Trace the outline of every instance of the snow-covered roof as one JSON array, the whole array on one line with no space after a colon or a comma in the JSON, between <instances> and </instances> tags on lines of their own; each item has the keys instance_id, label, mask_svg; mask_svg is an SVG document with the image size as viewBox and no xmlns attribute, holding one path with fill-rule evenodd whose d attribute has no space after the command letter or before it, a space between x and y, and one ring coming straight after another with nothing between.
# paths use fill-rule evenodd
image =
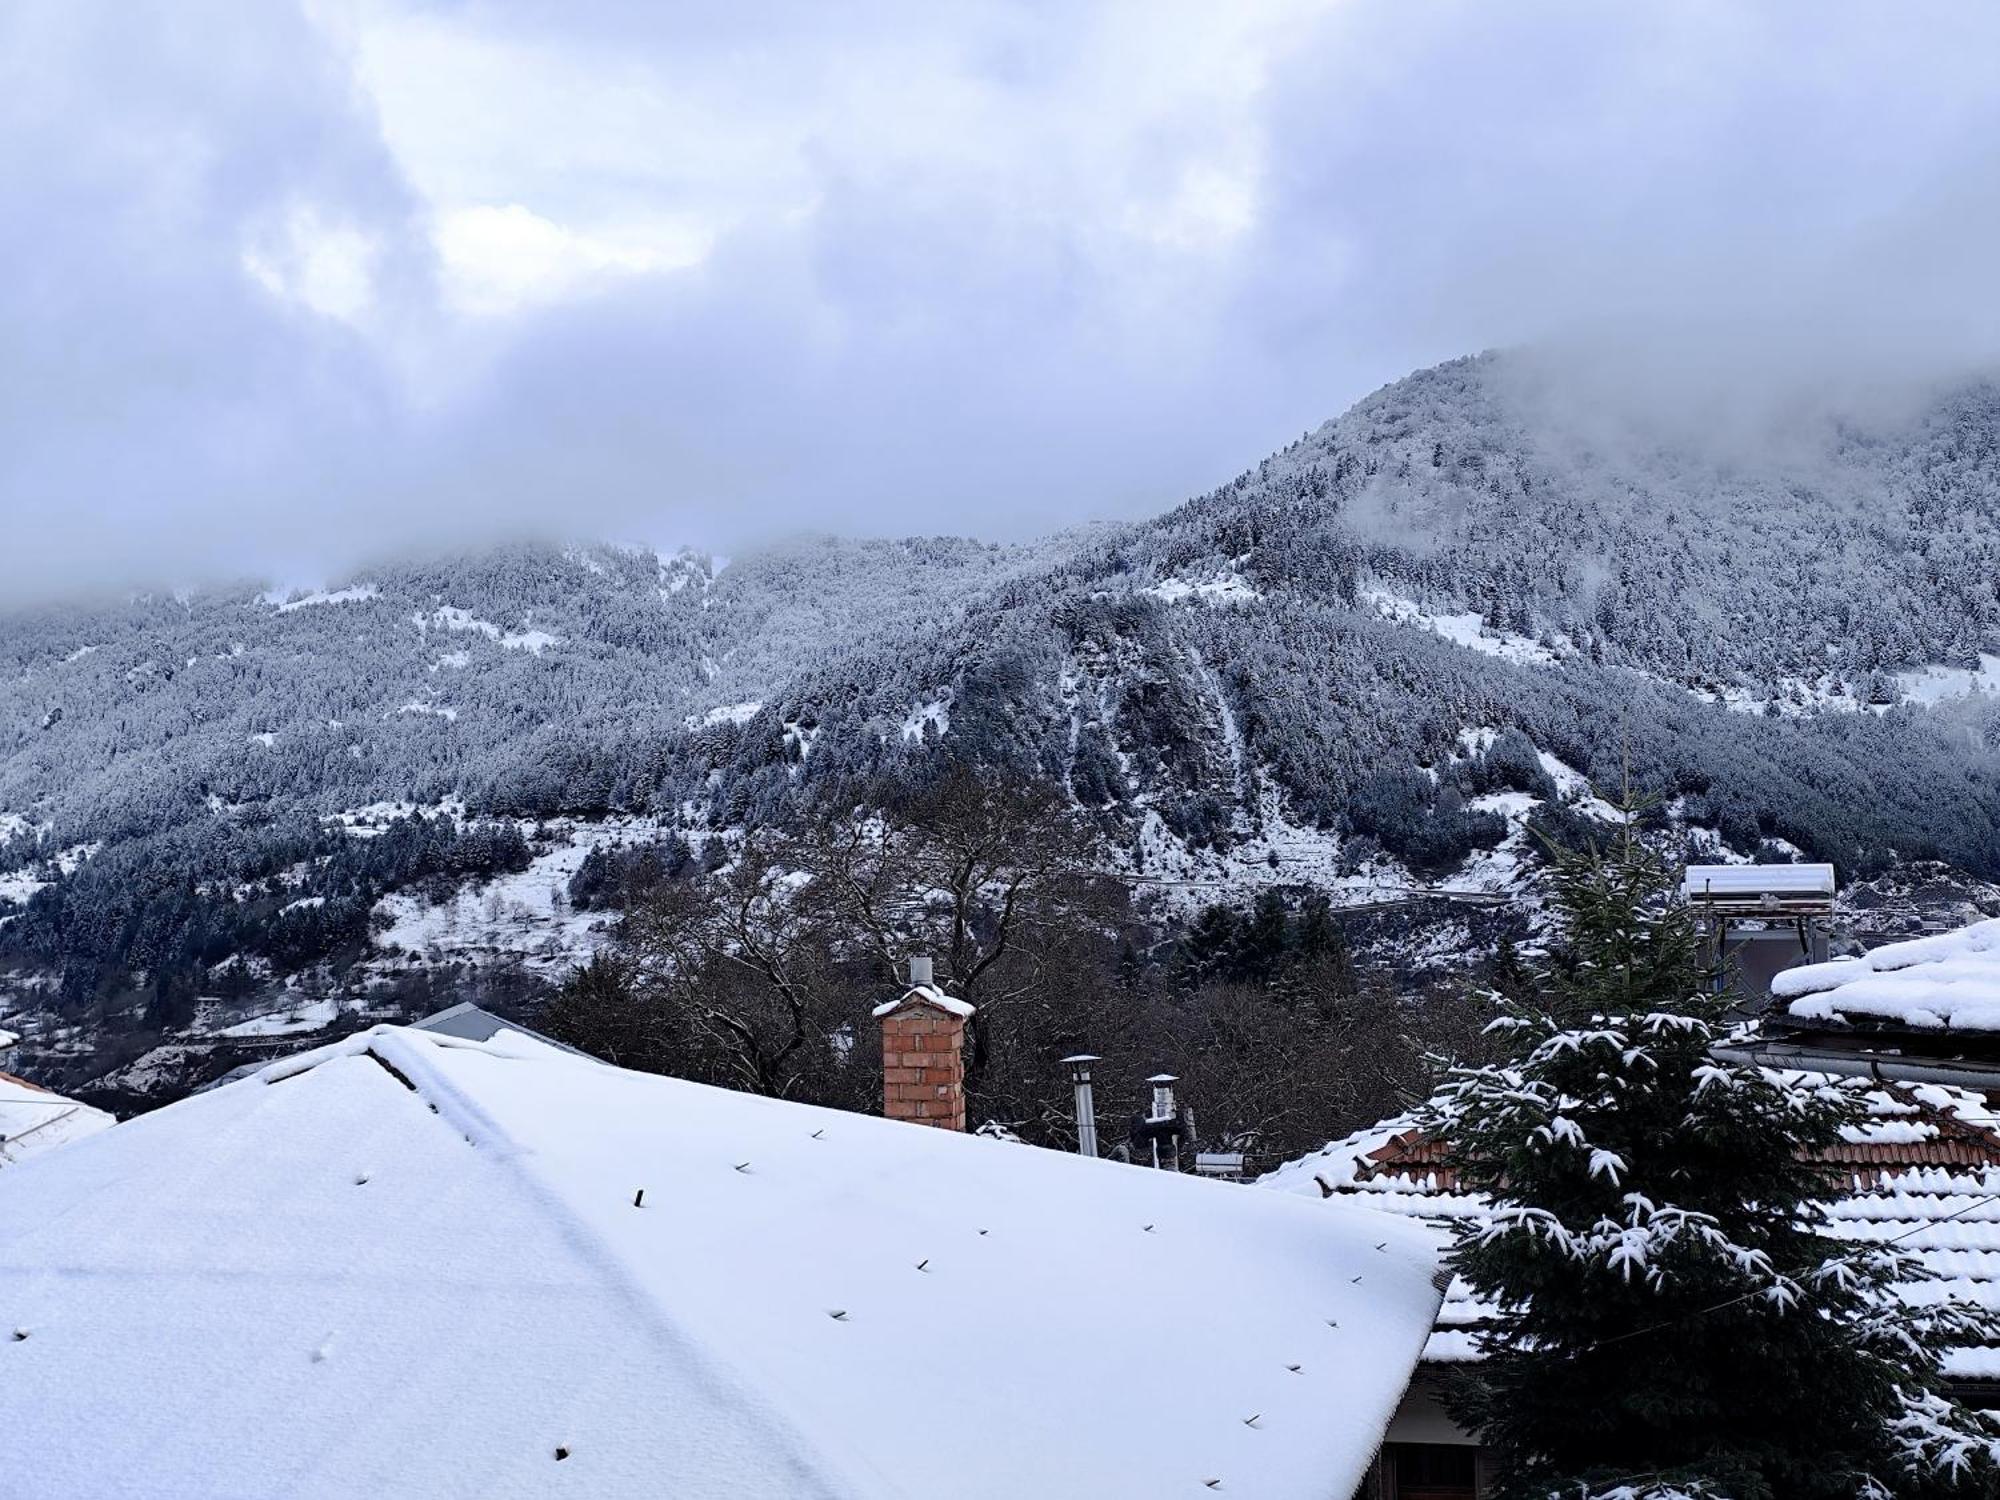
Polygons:
<instances>
[{"instance_id":1,"label":"snow-covered roof","mask_svg":"<svg viewBox=\"0 0 2000 1500\"><path fill-rule=\"evenodd\" d=\"M385 1026L343 1040L0 1175L0 1324L9 1467L52 1496L127 1493L140 1474L148 1496L289 1495L963 1497L1219 1493L1305 1499L1353 1491L1402 1392L1437 1308L1435 1235L1416 1224L1162 1172L719 1090L576 1059L510 1032L483 1043ZM1175 1313L1198 1290L1200 1317Z\"/></svg>"},{"instance_id":2,"label":"snow-covered roof","mask_svg":"<svg viewBox=\"0 0 2000 1500\"><path fill-rule=\"evenodd\" d=\"M911 987L897 998L876 1006L872 1013L877 1019L886 1016L912 1003L922 1003L960 1017L970 1017L977 1008L965 1001L949 995L934 985L920 984Z\"/></svg>"},{"instance_id":3,"label":"snow-covered roof","mask_svg":"<svg viewBox=\"0 0 2000 1500\"><path fill-rule=\"evenodd\" d=\"M1886 944L1857 959L1841 959L1783 970L1772 979L1772 995L1787 1002L1787 1013L1796 1020L1900 1026L1924 1030L2000 1031L2000 921L1997 917L1949 932Z\"/></svg>"},{"instance_id":4,"label":"snow-covered roof","mask_svg":"<svg viewBox=\"0 0 2000 1500\"><path fill-rule=\"evenodd\" d=\"M1689 865L1683 875L1683 893L1692 900L1704 897L1811 896L1833 897L1836 888L1834 866L1823 863L1788 863L1784 864Z\"/></svg>"},{"instance_id":5,"label":"snow-covered roof","mask_svg":"<svg viewBox=\"0 0 2000 1500\"><path fill-rule=\"evenodd\" d=\"M1830 1234L1859 1243L1892 1243L1915 1254L1936 1279L1906 1286L1900 1294L1916 1302L1944 1298L2000 1311L2000 1121L1980 1094L1939 1085L1891 1083L1869 1091L1868 1118L1821 1158L1847 1190L1827 1205ZM1409 1117L1395 1117L1283 1165L1260 1179L1258 1185L1339 1204L1358 1201L1447 1229L1487 1215L1487 1199L1459 1188L1440 1142L1426 1137ZM1495 1311L1454 1276L1423 1357L1427 1363L1459 1363L1479 1358L1475 1332ZM2000 1380L2000 1347L1980 1346L1950 1351L1943 1362L1946 1376L1969 1380Z\"/></svg>"},{"instance_id":6,"label":"snow-covered roof","mask_svg":"<svg viewBox=\"0 0 2000 1500\"><path fill-rule=\"evenodd\" d=\"M7 1073L0 1072L0 1167L10 1166L49 1149L91 1136L115 1123L112 1115L40 1087Z\"/></svg>"}]
</instances>

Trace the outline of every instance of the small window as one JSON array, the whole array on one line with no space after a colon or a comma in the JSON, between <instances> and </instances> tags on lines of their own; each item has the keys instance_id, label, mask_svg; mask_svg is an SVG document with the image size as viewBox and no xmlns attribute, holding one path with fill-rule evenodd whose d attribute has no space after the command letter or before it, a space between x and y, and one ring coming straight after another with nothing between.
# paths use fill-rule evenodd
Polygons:
<instances>
[{"instance_id":1,"label":"small window","mask_svg":"<svg viewBox=\"0 0 2000 1500\"><path fill-rule=\"evenodd\" d=\"M1388 1453L1393 1465L1392 1495L1395 1500L1476 1500L1475 1449L1471 1445L1419 1444L1388 1444Z\"/></svg>"}]
</instances>

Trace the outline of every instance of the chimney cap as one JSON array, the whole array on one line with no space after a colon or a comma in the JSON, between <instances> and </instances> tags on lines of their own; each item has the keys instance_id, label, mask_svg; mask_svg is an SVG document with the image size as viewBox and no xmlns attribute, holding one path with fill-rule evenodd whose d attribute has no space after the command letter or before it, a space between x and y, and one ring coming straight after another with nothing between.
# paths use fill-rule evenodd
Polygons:
<instances>
[{"instance_id":1,"label":"chimney cap","mask_svg":"<svg viewBox=\"0 0 2000 1500\"><path fill-rule=\"evenodd\" d=\"M1060 1061L1066 1064L1086 1064L1102 1060L1100 1054L1078 1053L1061 1058Z\"/></svg>"},{"instance_id":2,"label":"chimney cap","mask_svg":"<svg viewBox=\"0 0 2000 1500\"><path fill-rule=\"evenodd\" d=\"M1153 1084L1170 1084L1178 1081L1177 1075L1161 1073L1149 1077L1146 1082Z\"/></svg>"},{"instance_id":3,"label":"chimney cap","mask_svg":"<svg viewBox=\"0 0 2000 1500\"><path fill-rule=\"evenodd\" d=\"M946 994L932 985L913 987L902 995L874 1007L872 1014L878 1020L911 1006L928 1006L959 1018L970 1018L977 1008L968 1002Z\"/></svg>"}]
</instances>

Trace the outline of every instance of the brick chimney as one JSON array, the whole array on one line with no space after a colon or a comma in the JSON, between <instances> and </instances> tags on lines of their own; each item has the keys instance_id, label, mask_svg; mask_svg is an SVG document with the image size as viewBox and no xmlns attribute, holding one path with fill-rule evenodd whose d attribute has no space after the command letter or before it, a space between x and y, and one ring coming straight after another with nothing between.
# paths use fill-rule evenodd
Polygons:
<instances>
[{"instance_id":1,"label":"brick chimney","mask_svg":"<svg viewBox=\"0 0 2000 1500\"><path fill-rule=\"evenodd\" d=\"M974 1013L974 1006L943 993L933 984L931 960L921 957L911 959L909 987L901 997L875 1008L874 1015L881 1021L884 1076L885 1117L960 1131L966 1128L963 1046L966 1020Z\"/></svg>"}]
</instances>

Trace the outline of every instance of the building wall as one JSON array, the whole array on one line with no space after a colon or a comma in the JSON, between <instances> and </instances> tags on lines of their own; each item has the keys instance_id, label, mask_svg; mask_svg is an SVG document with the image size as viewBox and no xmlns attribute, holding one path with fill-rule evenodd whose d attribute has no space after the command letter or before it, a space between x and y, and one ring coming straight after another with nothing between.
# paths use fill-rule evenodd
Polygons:
<instances>
[{"instance_id":1,"label":"building wall","mask_svg":"<svg viewBox=\"0 0 2000 1500\"><path fill-rule=\"evenodd\" d=\"M1398 1479L1398 1462L1400 1454L1420 1445L1472 1450L1473 1497L1489 1494L1493 1476L1491 1462L1474 1437L1456 1424L1443 1406L1437 1380L1420 1372L1407 1390L1388 1428L1382 1450L1355 1500L1402 1500L1411 1493L1436 1494L1433 1490L1413 1491Z\"/></svg>"}]
</instances>

